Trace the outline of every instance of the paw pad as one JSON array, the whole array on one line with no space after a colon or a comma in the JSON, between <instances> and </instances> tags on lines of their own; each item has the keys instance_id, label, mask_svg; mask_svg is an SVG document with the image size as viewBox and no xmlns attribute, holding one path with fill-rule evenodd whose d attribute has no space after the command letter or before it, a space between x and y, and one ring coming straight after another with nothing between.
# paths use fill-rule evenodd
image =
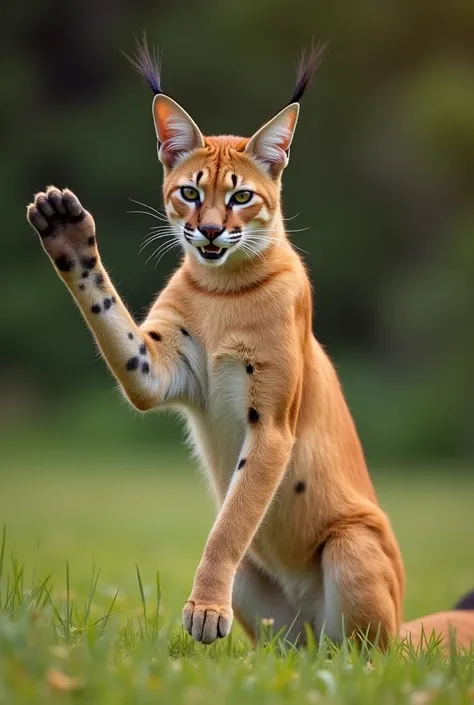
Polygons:
<instances>
[{"instance_id":1,"label":"paw pad","mask_svg":"<svg viewBox=\"0 0 474 705\"><path fill-rule=\"evenodd\" d=\"M77 223L83 220L86 213L79 200L72 192L67 189L61 191L54 187L49 187L45 193L41 192L36 195L34 202L28 206L27 213L27 218L30 223L37 231L43 239L54 234L59 227L72 223Z\"/></svg>"}]
</instances>

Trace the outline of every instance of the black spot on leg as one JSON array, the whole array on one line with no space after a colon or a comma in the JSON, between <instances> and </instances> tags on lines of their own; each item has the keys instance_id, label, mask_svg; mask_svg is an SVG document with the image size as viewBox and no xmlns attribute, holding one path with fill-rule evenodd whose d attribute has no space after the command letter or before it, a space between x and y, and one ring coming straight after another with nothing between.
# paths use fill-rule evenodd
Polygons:
<instances>
[{"instance_id":1,"label":"black spot on leg","mask_svg":"<svg viewBox=\"0 0 474 705\"><path fill-rule=\"evenodd\" d=\"M111 307L112 303L112 301L110 298L106 297L103 301L104 309L107 310Z\"/></svg>"},{"instance_id":2,"label":"black spot on leg","mask_svg":"<svg viewBox=\"0 0 474 705\"><path fill-rule=\"evenodd\" d=\"M97 314L101 312L101 306L98 304L93 304L91 307L91 312Z\"/></svg>"},{"instance_id":3,"label":"black spot on leg","mask_svg":"<svg viewBox=\"0 0 474 705\"><path fill-rule=\"evenodd\" d=\"M184 336L189 337L190 335L188 331L184 328L181 328L181 332Z\"/></svg>"},{"instance_id":4,"label":"black spot on leg","mask_svg":"<svg viewBox=\"0 0 474 705\"><path fill-rule=\"evenodd\" d=\"M85 288L85 283L84 285L83 283L79 285L79 289L82 290L86 289Z\"/></svg>"},{"instance_id":5,"label":"black spot on leg","mask_svg":"<svg viewBox=\"0 0 474 705\"><path fill-rule=\"evenodd\" d=\"M239 462L238 464L238 468L237 469L239 470L245 466L246 462L246 458L242 458Z\"/></svg>"},{"instance_id":6,"label":"black spot on leg","mask_svg":"<svg viewBox=\"0 0 474 705\"><path fill-rule=\"evenodd\" d=\"M128 337L131 341L134 337L133 335L130 331L128 334Z\"/></svg>"},{"instance_id":7,"label":"black spot on leg","mask_svg":"<svg viewBox=\"0 0 474 705\"><path fill-rule=\"evenodd\" d=\"M296 493L299 494L303 493L305 491L306 487L306 483L303 481L299 481L295 484L294 488Z\"/></svg>"},{"instance_id":8,"label":"black spot on leg","mask_svg":"<svg viewBox=\"0 0 474 705\"><path fill-rule=\"evenodd\" d=\"M84 270L81 274L82 278L87 278L89 276L89 272L86 270Z\"/></svg>"},{"instance_id":9,"label":"black spot on leg","mask_svg":"<svg viewBox=\"0 0 474 705\"><path fill-rule=\"evenodd\" d=\"M126 369L130 371L136 370L138 368L139 364L139 359L137 356L133 356L127 361L126 365Z\"/></svg>"},{"instance_id":10,"label":"black spot on leg","mask_svg":"<svg viewBox=\"0 0 474 705\"><path fill-rule=\"evenodd\" d=\"M254 366L250 363L249 362L246 366L246 371L248 374L252 374L254 371Z\"/></svg>"},{"instance_id":11,"label":"black spot on leg","mask_svg":"<svg viewBox=\"0 0 474 705\"><path fill-rule=\"evenodd\" d=\"M89 257L82 257L81 259L81 263L84 268L90 270L94 268L97 262L97 257L93 256Z\"/></svg>"},{"instance_id":12,"label":"black spot on leg","mask_svg":"<svg viewBox=\"0 0 474 705\"><path fill-rule=\"evenodd\" d=\"M74 262L69 258L65 255L62 255L55 260L55 264L57 268L61 271L67 272L74 268Z\"/></svg>"},{"instance_id":13,"label":"black spot on leg","mask_svg":"<svg viewBox=\"0 0 474 705\"><path fill-rule=\"evenodd\" d=\"M149 363L147 362L143 362L142 365L141 369L144 374L148 374L150 370Z\"/></svg>"},{"instance_id":14,"label":"black spot on leg","mask_svg":"<svg viewBox=\"0 0 474 705\"><path fill-rule=\"evenodd\" d=\"M115 296L111 296L111 300L113 304L114 303L115 305L116 301L117 301Z\"/></svg>"},{"instance_id":15,"label":"black spot on leg","mask_svg":"<svg viewBox=\"0 0 474 705\"><path fill-rule=\"evenodd\" d=\"M145 344L143 342L139 347L139 353L142 355L146 355L147 353L147 349Z\"/></svg>"},{"instance_id":16,"label":"black spot on leg","mask_svg":"<svg viewBox=\"0 0 474 705\"><path fill-rule=\"evenodd\" d=\"M99 287L101 287L103 285L104 281L104 277L102 273L100 272L95 274L94 275L94 283Z\"/></svg>"},{"instance_id":17,"label":"black spot on leg","mask_svg":"<svg viewBox=\"0 0 474 705\"><path fill-rule=\"evenodd\" d=\"M91 246L95 244L95 236L90 236L87 241L88 245L90 245Z\"/></svg>"},{"instance_id":18,"label":"black spot on leg","mask_svg":"<svg viewBox=\"0 0 474 705\"><path fill-rule=\"evenodd\" d=\"M152 339L156 341L160 341L162 340L162 336L158 333L154 331L150 331L148 334Z\"/></svg>"},{"instance_id":19,"label":"black spot on leg","mask_svg":"<svg viewBox=\"0 0 474 705\"><path fill-rule=\"evenodd\" d=\"M249 422L253 424L259 421L260 415L258 411L254 408L250 407L248 411L248 416Z\"/></svg>"}]
</instances>

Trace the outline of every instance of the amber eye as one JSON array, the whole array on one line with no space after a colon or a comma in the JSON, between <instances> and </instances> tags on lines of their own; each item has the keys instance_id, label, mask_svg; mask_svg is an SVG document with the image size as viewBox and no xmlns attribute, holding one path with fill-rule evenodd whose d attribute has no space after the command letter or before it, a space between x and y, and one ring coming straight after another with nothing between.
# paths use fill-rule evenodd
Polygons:
<instances>
[{"instance_id":1,"label":"amber eye","mask_svg":"<svg viewBox=\"0 0 474 705\"><path fill-rule=\"evenodd\" d=\"M245 204L249 202L253 196L253 192L249 190L241 190L234 193L230 201L239 205Z\"/></svg>"},{"instance_id":2,"label":"amber eye","mask_svg":"<svg viewBox=\"0 0 474 705\"><path fill-rule=\"evenodd\" d=\"M191 202L198 201L200 197L197 189L193 187L185 186L181 188L181 194L184 199Z\"/></svg>"}]
</instances>

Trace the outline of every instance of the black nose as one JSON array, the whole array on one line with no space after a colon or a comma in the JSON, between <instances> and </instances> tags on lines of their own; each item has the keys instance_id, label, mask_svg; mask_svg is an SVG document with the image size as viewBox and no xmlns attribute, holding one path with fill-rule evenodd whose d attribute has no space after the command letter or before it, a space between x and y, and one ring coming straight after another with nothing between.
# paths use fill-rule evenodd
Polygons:
<instances>
[{"instance_id":1,"label":"black nose","mask_svg":"<svg viewBox=\"0 0 474 705\"><path fill-rule=\"evenodd\" d=\"M225 228L221 228L220 226L216 225L208 224L210 225L199 225L198 230L211 242L224 232Z\"/></svg>"}]
</instances>

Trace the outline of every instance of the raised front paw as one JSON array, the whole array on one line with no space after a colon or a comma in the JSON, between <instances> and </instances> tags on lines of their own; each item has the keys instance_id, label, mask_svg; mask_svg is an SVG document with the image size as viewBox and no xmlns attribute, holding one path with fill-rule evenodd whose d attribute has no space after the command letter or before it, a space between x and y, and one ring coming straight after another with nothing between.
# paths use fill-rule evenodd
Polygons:
<instances>
[{"instance_id":1,"label":"raised front paw","mask_svg":"<svg viewBox=\"0 0 474 705\"><path fill-rule=\"evenodd\" d=\"M232 609L229 605L206 603L198 603L190 599L185 605L183 612L183 622L184 626L188 632L195 640L204 644L210 644L219 638L223 638L229 634L233 619L233 614Z\"/></svg>"},{"instance_id":2,"label":"raised front paw","mask_svg":"<svg viewBox=\"0 0 474 705\"><path fill-rule=\"evenodd\" d=\"M39 192L32 203L27 207L27 219L40 236L43 247L55 264L57 268L63 272L68 272L79 266L87 270L95 266L97 259L96 253L95 226L92 216L83 207L74 193L67 189L61 190L51 185L45 192Z\"/></svg>"}]
</instances>

